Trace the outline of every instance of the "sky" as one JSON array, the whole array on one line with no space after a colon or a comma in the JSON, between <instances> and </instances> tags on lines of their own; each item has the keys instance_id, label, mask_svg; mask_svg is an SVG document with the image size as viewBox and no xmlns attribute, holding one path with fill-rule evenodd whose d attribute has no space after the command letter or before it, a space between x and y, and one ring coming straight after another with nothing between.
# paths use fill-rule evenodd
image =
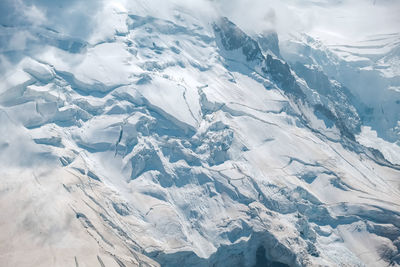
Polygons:
<instances>
[{"instance_id":1,"label":"sky","mask_svg":"<svg viewBox=\"0 0 400 267\"><path fill-rule=\"evenodd\" d=\"M177 11L182 12L196 17L201 24L208 25L219 16L225 16L229 18L250 35L272 30L277 32L281 40L290 37L291 34L304 32L333 44L337 43L345 44L354 40L361 40L373 34L400 32L400 0L84 0L0 0L0 25L7 26L24 26L10 35L10 31L6 35L0 29L0 52L25 49L25 44L34 38L26 27L46 27L54 29L63 34L88 41L95 40L94 35L109 31L111 35L116 26L108 18L118 12L128 12L134 14L151 15L157 17L174 20Z\"/></svg>"},{"instance_id":2,"label":"sky","mask_svg":"<svg viewBox=\"0 0 400 267\"><path fill-rule=\"evenodd\" d=\"M280 36L303 32L318 36L324 39L343 41L350 39L362 39L370 35L381 33L391 33L400 31L400 0L316 0L312 1L302 0L254 0L250 1L236 0L218 0L221 12L226 14L237 24L247 32L254 32L259 33L266 30L272 30L277 31Z\"/></svg>"},{"instance_id":3,"label":"sky","mask_svg":"<svg viewBox=\"0 0 400 267\"><path fill-rule=\"evenodd\" d=\"M400 0L251 0L137 0L133 1L123 0L106 1L98 0L12 0L1 0L0 5L0 25L45 25L56 29L66 34L78 37L85 38L92 34L98 22L98 16L113 3L124 6L133 13L138 9L145 8L154 15L167 17L173 13L175 9L184 9L195 14L200 14L202 19L209 20L217 16L226 16L236 23L247 32L258 32L274 30L282 34L301 31L308 32L320 32L340 36L352 36L357 38L371 33L400 31Z\"/></svg>"}]
</instances>

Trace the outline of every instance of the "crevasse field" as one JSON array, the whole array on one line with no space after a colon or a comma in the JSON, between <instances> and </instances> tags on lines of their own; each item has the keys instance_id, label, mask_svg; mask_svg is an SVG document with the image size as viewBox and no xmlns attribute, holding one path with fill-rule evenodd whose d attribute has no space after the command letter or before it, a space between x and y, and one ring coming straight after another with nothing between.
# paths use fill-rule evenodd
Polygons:
<instances>
[{"instance_id":1,"label":"crevasse field","mask_svg":"<svg viewBox=\"0 0 400 267\"><path fill-rule=\"evenodd\" d=\"M11 267L49 266L102 267L157 266L247 266L400 266L400 2L396 0L255 1L233 0L129 0L97 1L1 0L0 5L0 266Z\"/></svg>"}]
</instances>

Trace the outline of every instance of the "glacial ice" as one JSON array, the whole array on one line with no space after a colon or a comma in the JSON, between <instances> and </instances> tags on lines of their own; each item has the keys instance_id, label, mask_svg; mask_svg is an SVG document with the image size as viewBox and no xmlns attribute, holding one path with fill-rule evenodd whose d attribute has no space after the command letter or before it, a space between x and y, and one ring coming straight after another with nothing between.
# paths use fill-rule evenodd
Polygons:
<instances>
[{"instance_id":1,"label":"glacial ice","mask_svg":"<svg viewBox=\"0 0 400 267\"><path fill-rule=\"evenodd\" d=\"M0 265L17 266L335 266L365 266L400 265L400 215L398 126L399 116L398 93L386 90L386 85L397 86L398 76L387 76L398 54L392 50L379 60L391 66L382 77L382 69L366 70L363 63L347 62L310 37L303 36L281 44L275 32L251 37L227 18L203 23L186 12L168 18L142 14L143 10L128 10L116 5L105 11L110 13L102 27L113 25L114 30L104 29L86 41L37 26L30 29L35 36L24 53L15 51L20 60L4 73L0 82L0 211ZM364 84L356 84L370 74L372 78L366 90L383 89L380 99L361 95ZM0 28L9 35L20 26ZM1 56L13 61L16 54L4 52ZM382 112L376 110L383 103Z\"/></svg>"}]
</instances>

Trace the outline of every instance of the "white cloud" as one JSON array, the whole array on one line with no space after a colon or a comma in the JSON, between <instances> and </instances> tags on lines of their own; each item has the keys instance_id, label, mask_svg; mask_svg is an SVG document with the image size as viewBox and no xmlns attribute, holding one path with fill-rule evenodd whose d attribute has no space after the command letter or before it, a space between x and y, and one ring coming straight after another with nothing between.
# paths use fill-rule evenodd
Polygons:
<instances>
[{"instance_id":1,"label":"white cloud","mask_svg":"<svg viewBox=\"0 0 400 267\"><path fill-rule=\"evenodd\" d=\"M341 36L344 38L363 38L368 35L380 33L398 32L400 28L400 1L396 0L298 0L254 0L250 1L238 0L216 0L214 1L220 13L228 17L247 32L252 33L259 33L265 30L276 30L281 36L299 32L316 33L323 35Z\"/></svg>"},{"instance_id":2,"label":"white cloud","mask_svg":"<svg viewBox=\"0 0 400 267\"><path fill-rule=\"evenodd\" d=\"M103 0L87 0L83 1L75 0L59 0L55 1L51 0L2 0L0 3L0 24L7 26L18 26L22 25L29 26L45 26L51 28L68 35L81 38L85 38L94 30L93 23L93 19L98 11L103 5Z\"/></svg>"}]
</instances>

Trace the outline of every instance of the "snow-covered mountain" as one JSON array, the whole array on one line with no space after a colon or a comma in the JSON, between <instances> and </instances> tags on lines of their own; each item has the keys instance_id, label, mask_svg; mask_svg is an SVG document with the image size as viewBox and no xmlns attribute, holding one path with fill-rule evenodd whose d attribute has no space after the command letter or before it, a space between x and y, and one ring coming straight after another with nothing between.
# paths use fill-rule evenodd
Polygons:
<instances>
[{"instance_id":1,"label":"snow-covered mountain","mask_svg":"<svg viewBox=\"0 0 400 267\"><path fill-rule=\"evenodd\" d=\"M0 211L0 266L370 266L400 266L400 106L399 33L383 34L352 43L333 43L314 33L296 32L280 41L279 27L275 30L248 32L226 14L213 11L218 3L195 0L191 5L180 1L116 1L101 4L70 2L76 9L56 14L63 7L47 1L28 1L15 4L25 15L9 19L16 8L7 0L2 8L10 12L0 27ZM89 7L95 14L89 20L76 10ZM41 13L44 5L55 14Z\"/></svg>"}]
</instances>

